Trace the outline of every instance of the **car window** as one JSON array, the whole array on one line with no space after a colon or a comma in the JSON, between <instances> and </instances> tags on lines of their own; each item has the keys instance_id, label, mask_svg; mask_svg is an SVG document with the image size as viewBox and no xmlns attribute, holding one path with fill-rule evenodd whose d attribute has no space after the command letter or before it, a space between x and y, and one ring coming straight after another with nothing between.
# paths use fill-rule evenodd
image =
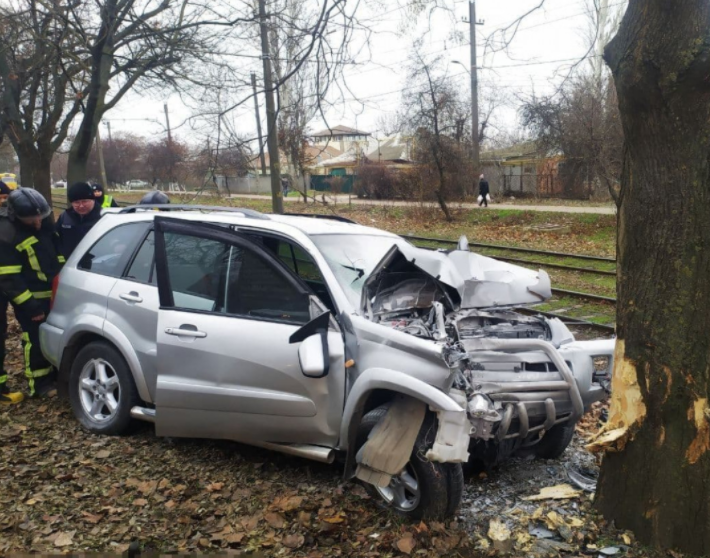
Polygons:
<instances>
[{"instance_id":1,"label":"car window","mask_svg":"<svg viewBox=\"0 0 710 558\"><path fill-rule=\"evenodd\" d=\"M324 283L322 276L316 264L311 257L298 246L283 241L279 241L278 246L278 256L291 270L304 280L309 281L315 281L320 283Z\"/></svg>"},{"instance_id":2,"label":"car window","mask_svg":"<svg viewBox=\"0 0 710 558\"><path fill-rule=\"evenodd\" d=\"M225 262L229 255L229 246L219 241L197 237L170 233L165 233L166 259L169 277L175 305L182 308L207 311L215 310L219 306L218 299L220 292L220 281L225 271Z\"/></svg>"},{"instance_id":3,"label":"car window","mask_svg":"<svg viewBox=\"0 0 710 558\"><path fill-rule=\"evenodd\" d=\"M155 268L154 263L154 232L150 231L144 241L130 266L126 275L126 279L134 280L142 283L151 284L156 284Z\"/></svg>"},{"instance_id":4,"label":"car window","mask_svg":"<svg viewBox=\"0 0 710 558\"><path fill-rule=\"evenodd\" d=\"M128 259L133 252L137 244L144 234L148 225L144 223L133 223L120 226L110 230L89 249L79 261L78 268L95 273L109 276L118 277L122 274Z\"/></svg>"},{"instance_id":5,"label":"car window","mask_svg":"<svg viewBox=\"0 0 710 558\"><path fill-rule=\"evenodd\" d=\"M310 318L308 298L302 294L270 263L251 250L214 240L166 232L165 237L167 265L175 306L180 308L286 321L296 323L307 323Z\"/></svg>"}]
</instances>

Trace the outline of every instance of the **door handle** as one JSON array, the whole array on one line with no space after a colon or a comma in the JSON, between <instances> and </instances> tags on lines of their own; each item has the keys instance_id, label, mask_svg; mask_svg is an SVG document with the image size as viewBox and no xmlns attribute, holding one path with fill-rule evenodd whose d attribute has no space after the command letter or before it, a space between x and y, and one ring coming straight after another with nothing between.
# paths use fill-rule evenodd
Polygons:
<instances>
[{"instance_id":1,"label":"door handle","mask_svg":"<svg viewBox=\"0 0 710 558\"><path fill-rule=\"evenodd\" d=\"M207 333L201 331L179 328L166 328L165 333L169 335L188 337L197 338L203 338L207 337Z\"/></svg>"},{"instance_id":2,"label":"door handle","mask_svg":"<svg viewBox=\"0 0 710 558\"><path fill-rule=\"evenodd\" d=\"M125 301L129 302L140 303L144 300L139 296L137 292L131 292L129 293L125 293L119 294L119 298Z\"/></svg>"}]
</instances>

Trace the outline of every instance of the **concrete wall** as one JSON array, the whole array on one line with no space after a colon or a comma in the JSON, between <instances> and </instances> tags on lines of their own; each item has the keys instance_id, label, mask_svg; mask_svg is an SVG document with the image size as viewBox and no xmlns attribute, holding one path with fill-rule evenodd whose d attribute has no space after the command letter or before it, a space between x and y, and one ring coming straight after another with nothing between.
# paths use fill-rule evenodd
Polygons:
<instances>
[{"instance_id":1,"label":"concrete wall","mask_svg":"<svg viewBox=\"0 0 710 558\"><path fill-rule=\"evenodd\" d=\"M269 194L271 191L271 180L270 176L224 177L226 176L217 176L216 181L219 192L225 194L229 193L234 194Z\"/></svg>"}]
</instances>

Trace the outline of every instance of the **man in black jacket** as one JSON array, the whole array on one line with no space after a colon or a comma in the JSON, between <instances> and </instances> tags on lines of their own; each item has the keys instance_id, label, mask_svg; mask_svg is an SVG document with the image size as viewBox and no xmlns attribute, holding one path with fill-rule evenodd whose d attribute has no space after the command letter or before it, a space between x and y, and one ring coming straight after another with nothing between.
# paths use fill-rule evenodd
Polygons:
<instances>
[{"instance_id":1,"label":"man in black jacket","mask_svg":"<svg viewBox=\"0 0 710 558\"><path fill-rule=\"evenodd\" d=\"M68 190L67 197L71 206L60 215L56 225L56 230L59 236L61 253L67 258L70 256L79 243L101 217L101 208L94 196L94 191L90 184L83 182L73 184Z\"/></svg>"},{"instance_id":2,"label":"man in black jacket","mask_svg":"<svg viewBox=\"0 0 710 558\"><path fill-rule=\"evenodd\" d=\"M479 207L485 204L485 207L488 207L488 198L490 190L488 182L483 174L480 175L479 190L479 196L481 199L479 203Z\"/></svg>"},{"instance_id":3,"label":"man in black jacket","mask_svg":"<svg viewBox=\"0 0 710 558\"><path fill-rule=\"evenodd\" d=\"M41 396L49 393L56 387L56 372L40 351L39 328L49 312L52 283L65 261L58 249L58 239L51 221L51 208L39 192L26 188L21 188L10 193L7 208L0 208L0 291L13 304L15 315L23 330L22 339L25 374L28 380L31 396ZM0 377L0 404L6 405L20 402L23 397L21 392L10 392L7 387L7 374L3 371Z\"/></svg>"}]
</instances>

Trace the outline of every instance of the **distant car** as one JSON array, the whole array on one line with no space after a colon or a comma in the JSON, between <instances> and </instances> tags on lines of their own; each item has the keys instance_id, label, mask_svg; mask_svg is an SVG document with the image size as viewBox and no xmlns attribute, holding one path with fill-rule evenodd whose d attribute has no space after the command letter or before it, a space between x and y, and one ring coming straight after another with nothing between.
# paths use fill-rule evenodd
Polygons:
<instances>
[{"instance_id":1,"label":"distant car","mask_svg":"<svg viewBox=\"0 0 710 558\"><path fill-rule=\"evenodd\" d=\"M135 179L127 181L125 185L127 189L131 190L132 189L147 189L151 188L151 184L145 181Z\"/></svg>"},{"instance_id":2,"label":"distant car","mask_svg":"<svg viewBox=\"0 0 710 558\"><path fill-rule=\"evenodd\" d=\"M53 183L52 188L59 189L66 189L67 187L67 182L65 181L58 181Z\"/></svg>"},{"instance_id":3,"label":"distant car","mask_svg":"<svg viewBox=\"0 0 710 558\"><path fill-rule=\"evenodd\" d=\"M12 173L0 173L0 179L11 189L16 189L18 185L16 178L16 174Z\"/></svg>"}]
</instances>

